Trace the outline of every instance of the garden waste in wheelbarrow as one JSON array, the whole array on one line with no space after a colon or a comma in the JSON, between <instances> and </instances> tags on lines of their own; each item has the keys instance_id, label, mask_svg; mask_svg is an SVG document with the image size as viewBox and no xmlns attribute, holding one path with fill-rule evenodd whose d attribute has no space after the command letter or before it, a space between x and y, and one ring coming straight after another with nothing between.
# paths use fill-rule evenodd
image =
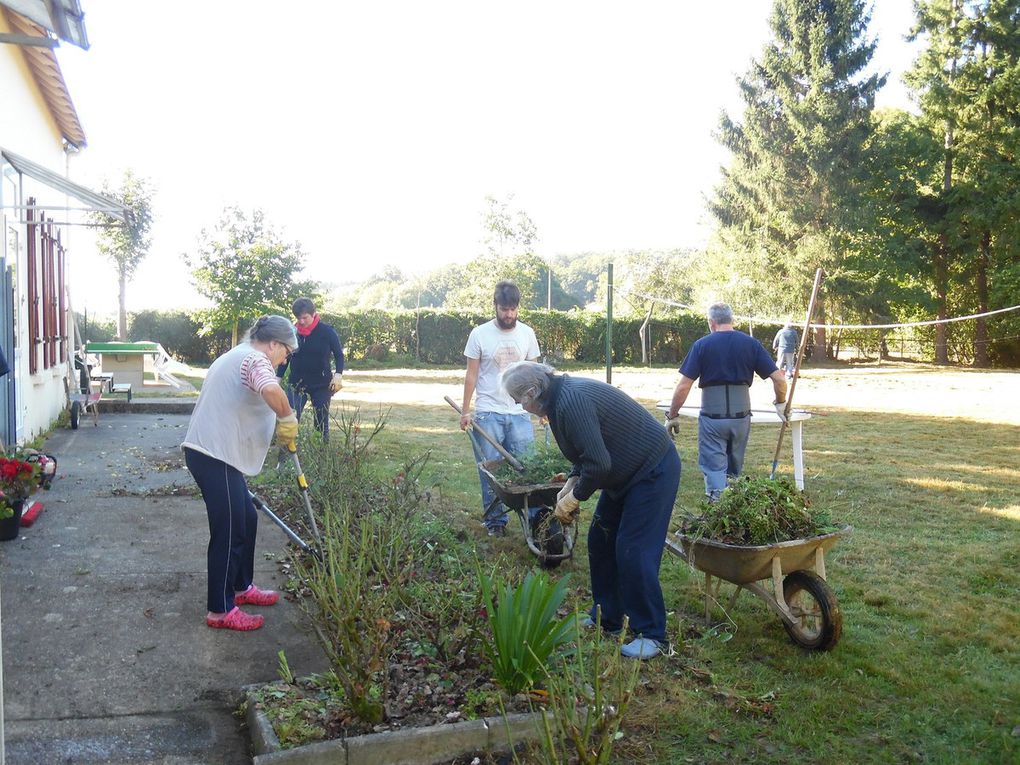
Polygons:
<instances>
[{"instance_id":1,"label":"garden waste in wheelbarrow","mask_svg":"<svg viewBox=\"0 0 1020 765\"><path fill-rule=\"evenodd\" d=\"M531 552L538 557L544 568L555 568L564 560L571 557L576 535L576 527L574 523L564 528L552 514L559 492L564 486L564 481L556 481L540 484L519 485L502 481L496 476L507 460L499 459L479 463L479 469L489 482L497 498L486 510L486 516L501 512L500 503L516 513L520 520L527 545ZM531 508L535 510L534 516L529 518Z\"/></svg>"},{"instance_id":2,"label":"garden waste in wheelbarrow","mask_svg":"<svg viewBox=\"0 0 1020 765\"><path fill-rule=\"evenodd\" d=\"M731 609L742 588L760 597L782 619L785 629L793 641L805 648L817 650L829 650L840 640L842 626L842 614L835 594L826 582L824 552L829 549L843 536L849 535L853 529L848 525L838 531L813 537L759 546L731 545L704 538L693 538L678 532L667 535L666 548L705 574L706 620L709 616L710 602L718 599L721 582L726 581L737 585L726 610ZM763 582L772 579L771 590Z\"/></svg>"}]
</instances>

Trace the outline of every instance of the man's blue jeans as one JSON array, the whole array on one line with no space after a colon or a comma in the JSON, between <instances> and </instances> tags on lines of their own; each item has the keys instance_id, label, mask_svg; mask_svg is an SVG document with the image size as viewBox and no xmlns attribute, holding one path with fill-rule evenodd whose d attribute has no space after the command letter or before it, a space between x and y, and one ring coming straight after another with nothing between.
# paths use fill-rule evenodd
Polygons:
<instances>
[{"instance_id":1,"label":"man's blue jeans","mask_svg":"<svg viewBox=\"0 0 1020 765\"><path fill-rule=\"evenodd\" d=\"M740 476L742 468L751 425L750 417L734 419L713 419L703 415L699 417L698 440L698 464L704 475L706 496L717 497L727 486L728 478Z\"/></svg>"},{"instance_id":2,"label":"man's blue jeans","mask_svg":"<svg viewBox=\"0 0 1020 765\"><path fill-rule=\"evenodd\" d=\"M476 412L473 416L473 422L476 427L483 430L515 457L527 452L534 440L534 431L530 414L504 414L492 412ZM502 456L484 437L475 434L472 438L476 461L480 462L498 459ZM483 514L496 498L487 478L479 471L482 494ZM492 513L485 522L487 528L505 527L508 521L507 509L503 506L503 513Z\"/></svg>"}]
</instances>

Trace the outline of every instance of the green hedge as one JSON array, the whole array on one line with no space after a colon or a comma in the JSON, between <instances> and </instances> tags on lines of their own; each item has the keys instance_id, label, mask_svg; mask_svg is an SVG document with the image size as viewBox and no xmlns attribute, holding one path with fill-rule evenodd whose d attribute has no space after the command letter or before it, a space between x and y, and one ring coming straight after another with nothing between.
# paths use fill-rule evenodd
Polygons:
<instances>
[{"instance_id":1,"label":"green hedge","mask_svg":"<svg viewBox=\"0 0 1020 765\"><path fill-rule=\"evenodd\" d=\"M230 348L231 337L228 331L218 331L206 336L199 335L202 324L190 314L183 311L162 311L148 310L132 314L128 332L130 341L149 340L160 343L173 357L197 364L208 364L219 355Z\"/></svg>"},{"instance_id":2,"label":"green hedge","mask_svg":"<svg viewBox=\"0 0 1020 765\"><path fill-rule=\"evenodd\" d=\"M377 310L321 314L322 320L337 329L347 356L352 362L365 358L370 348L378 345L387 352L428 364L459 365L464 363L463 351L468 335L474 327L491 319L491 315L428 309L424 310L385 311ZM521 320L534 328L543 352L554 364L565 360L597 365L605 364L606 325L604 316L588 311L521 311ZM181 312L144 311L133 315L130 327L130 338L160 342L171 353L185 362L205 364L229 348L230 334L221 331L208 336L199 336L200 323L191 315ZM650 360L654 363L678 364L694 341L708 332L705 320L701 315L679 314L650 321ZM642 360L639 331L644 319L628 317L613 319L613 364L640 365ZM769 347L777 328L757 324L754 334Z\"/></svg>"},{"instance_id":3,"label":"green hedge","mask_svg":"<svg viewBox=\"0 0 1020 765\"><path fill-rule=\"evenodd\" d=\"M421 310L322 313L322 320L336 327L351 362L363 359L370 348L377 346L384 352L426 364L463 365L463 349L471 329L493 317L474 313L427 309ZM551 362L574 361L597 366L605 363L605 315L573 309L569 311L523 310L520 319L534 328L543 352ZM195 315L180 311L142 311L130 316L129 339L158 341L174 356L189 363L207 364L230 348L230 332L222 331L200 336L201 323ZM650 361L656 364L679 364L694 341L708 332L704 316L679 313L650 321ZM993 366L1006 367L1020 365L1020 319L1008 316L989 319L989 353ZM640 365L642 360L639 332L643 317L614 318L613 333L613 364ZM971 363L974 329L970 322L949 325L947 332L951 358L960 363ZM837 337L842 347L877 356L882 336L872 331L846 331ZM78 316L79 324L90 341L112 340L117 333L113 322ZM934 358L934 331L933 327L920 327L907 334L918 358ZM771 342L780 325L756 324L752 332L771 353ZM830 342L836 342L837 334L830 333ZM242 332L252 322L241 322Z\"/></svg>"}]
</instances>

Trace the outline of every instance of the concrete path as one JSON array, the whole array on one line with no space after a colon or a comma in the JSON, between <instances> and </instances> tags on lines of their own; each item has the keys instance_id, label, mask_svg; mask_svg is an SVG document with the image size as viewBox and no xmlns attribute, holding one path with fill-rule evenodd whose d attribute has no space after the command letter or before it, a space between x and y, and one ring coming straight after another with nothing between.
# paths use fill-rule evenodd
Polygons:
<instances>
[{"instance_id":1,"label":"concrete path","mask_svg":"<svg viewBox=\"0 0 1020 765\"><path fill-rule=\"evenodd\" d=\"M34 496L46 506L38 520L15 541L0 542L0 584L2 591L3 691L7 765L35 765L41 763L137 763L238 765L250 762L248 735L235 715L243 685L277 679L278 651L283 650L297 675L323 671L326 663L319 648L304 630L303 614L289 601L256 611L266 615L265 627L249 634L210 629L204 625L207 527L204 505L198 496L173 496L167 487L193 485L178 448L187 427L188 415L133 413L101 412L98 428L86 419L78 430L56 430L44 448L58 459L58 477L51 491ZM284 555L284 534L261 516L255 582L270 587L283 585L273 558Z\"/></svg>"}]
</instances>

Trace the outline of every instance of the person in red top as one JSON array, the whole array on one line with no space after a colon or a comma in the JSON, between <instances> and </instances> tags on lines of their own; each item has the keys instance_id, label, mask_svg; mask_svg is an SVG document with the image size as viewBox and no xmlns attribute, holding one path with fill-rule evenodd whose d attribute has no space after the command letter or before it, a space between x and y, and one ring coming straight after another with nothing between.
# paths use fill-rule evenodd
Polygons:
<instances>
[{"instance_id":1,"label":"person in red top","mask_svg":"<svg viewBox=\"0 0 1020 765\"><path fill-rule=\"evenodd\" d=\"M331 397L343 387L344 353L337 332L330 325L322 323L312 300L303 296L294 301L293 306L298 343L298 348L288 361L277 369L277 375L282 378L289 368L288 391L290 402L299 419L307 401L311 399L314 411L315 427L326 442L329 434L329 408ZM331 366L331 358L335 365Z\"/></svg>"}]
</instances>

